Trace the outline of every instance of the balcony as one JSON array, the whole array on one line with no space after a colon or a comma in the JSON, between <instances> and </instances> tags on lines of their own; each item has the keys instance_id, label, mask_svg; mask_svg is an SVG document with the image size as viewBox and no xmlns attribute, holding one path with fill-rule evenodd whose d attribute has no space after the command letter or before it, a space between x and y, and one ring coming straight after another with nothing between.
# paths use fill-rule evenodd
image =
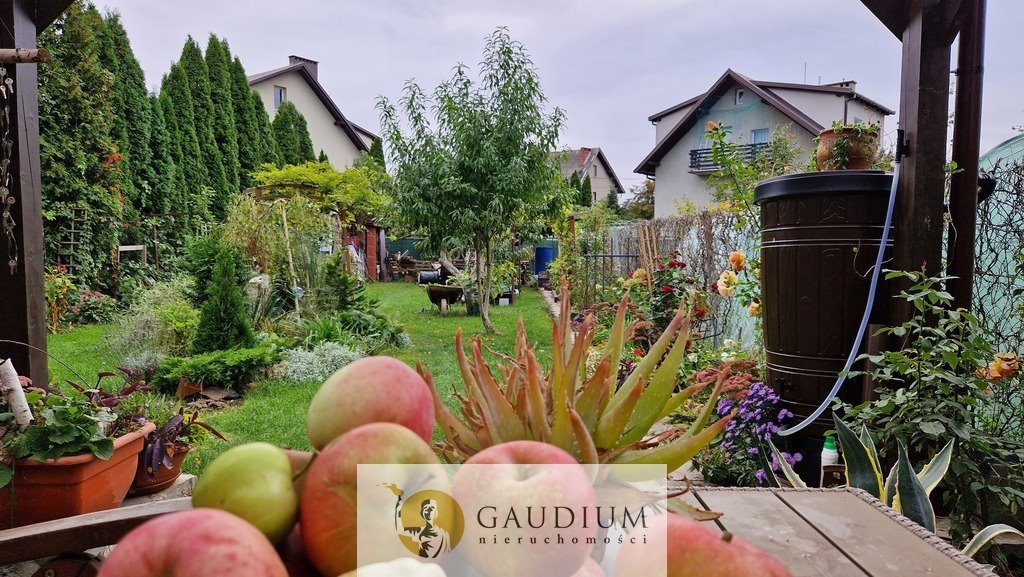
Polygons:
<instances>
[{"instance_id":1,"label":"balcony","mask_svg":"<svg viewBox=\"0 0 1024 577\"><path fill-rule=\"evenodd\" d=\"M690 150L690 163L689 172L697 174L702 174L716 172L722 167L713 161L711 148L701 148ZM760 144L737 145L735 149L742 159L749 162L755 158L760 154L767 151L769 147L769 143L758 143Z\"/></svg>"}]
</instances>

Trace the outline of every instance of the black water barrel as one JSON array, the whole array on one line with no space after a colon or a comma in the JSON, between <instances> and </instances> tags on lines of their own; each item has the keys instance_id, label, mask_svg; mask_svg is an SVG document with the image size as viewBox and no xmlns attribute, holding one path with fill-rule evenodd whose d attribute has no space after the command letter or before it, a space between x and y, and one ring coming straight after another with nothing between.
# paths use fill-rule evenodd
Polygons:
<instances>
[{"instance_id":1,"label":"black water barrel","mask_svg":"<svg viewBox=\"0 0 1024 577\"><path fill-rule=\"evenodd\" d=\"M780 396L784 405L802 421L826 398L843 366L856 337L869 292L870 276L882 235L892 175L878 171L831 171L788 175L760 182L755 189L755 203L760 205L762 233L761 256L763 329L767 371L766 381ZM866 400L860 379L844 384L839 398L855 404ZM831 411L827 411L805 432L805 436L818 438L826 429L833 428ZM884 323L888 303L879 290L871 322ZM899 231L892 231L888 245L891 251L892 239Z\"/></svg>"}]
</instances>

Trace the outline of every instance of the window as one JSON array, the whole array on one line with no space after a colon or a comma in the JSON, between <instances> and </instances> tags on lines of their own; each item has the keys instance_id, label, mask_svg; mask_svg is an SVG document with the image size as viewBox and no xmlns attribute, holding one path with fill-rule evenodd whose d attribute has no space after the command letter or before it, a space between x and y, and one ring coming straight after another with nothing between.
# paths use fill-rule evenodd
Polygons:
<instances>
[{"instance_id":1,"label":"window","mask_svg":"<svg viewBox=\"0 0 1024 577\"><path fill-rule=\"evenodd\" d=\"M285 87L274 85L274 109L275 111L279 109L283 102L287 99L286 94L286 89Z\"/></svg>"},{"instance_id":2,"label":"window","mask_svg":"<svg viewBox=\"0 0 1024 577\"><path fill-rule=\"evenodd\" d=\"M742 105L745 94L745 91L742 89L737 89L735 93L735 105Z\"/></svg>"},{"instance_id":3,"label":"window","mask_svg":"<svg viewBox=\"0 0 1024 577\"><path fill-rule=\"evenodd\" d=\"M595 163L592 167L592 175L595 177L597 177L598 172L598 168L596 164Z\"/></svg>"},{"instance_id":4,"label":"window","mask_svg":"<svg viewBox=\"0 0 1024 577\"><path fill-rule=\"evenodd\" d=\"M756 129L752 131L751 140L751 144L764 144L769 143L770 139L770 130L766 128Z\"/></svg>"}]
</instances>

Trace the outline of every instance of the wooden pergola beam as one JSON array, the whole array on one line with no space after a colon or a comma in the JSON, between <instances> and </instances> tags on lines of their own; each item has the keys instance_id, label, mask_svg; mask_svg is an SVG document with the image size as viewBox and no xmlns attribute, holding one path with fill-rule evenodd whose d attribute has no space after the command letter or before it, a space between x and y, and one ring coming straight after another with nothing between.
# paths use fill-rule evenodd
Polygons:
<instances>
[{"instance_id":1,"label":"wooden pergola beam","mask_svg":"<svg viewBox=\"0 0 1024 577\"><path fill-rule=\"evenodd\" d=\"M15 223L14 236L17 247L17 263L12 272L7 261L7 242L0 240L0 338L24 343L29 346L0 343L0 358L10 358L16 370L45 386L48 377L46 352L46 312L44 278L45 263L41 201L41 175L39 149L39 110L37 65L33 63L3 64L14 83L14 96L8 100L11 129L8 135L12 145L7 186L16 202L8 208ZM71 0L0 0L0 49L36 49L36 35L54 21L71 4Z\"/></svg>"}]
</instances>

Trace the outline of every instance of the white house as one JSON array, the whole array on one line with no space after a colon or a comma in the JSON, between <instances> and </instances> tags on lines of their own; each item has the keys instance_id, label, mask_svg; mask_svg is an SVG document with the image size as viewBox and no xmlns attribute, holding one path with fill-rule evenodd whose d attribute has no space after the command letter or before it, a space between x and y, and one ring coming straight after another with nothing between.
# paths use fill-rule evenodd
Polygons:
<instances>
[{"instance_id":1,"label":"white house","mask_svg":"<svg viewBox=\"0 0 1024 577\"><path fill-rule=\"evenodd\" d=\"M711 193L705 178L719 168L710 160L710 144L705 137L707 121L722 123L730 133L732 141L752 157L767 145L774 130L784 128L794 135L796 144L808 155L813 148L813 140L823 128L831 126L834 121L876 123L884 128L884 119L894 111L858 93L853 80L823 85L796 84L753 80L730 69L725 72L707 92L654 114L648 118L655 126L655 147L634 171L655 179L655 218L669 216L677 212L677 204L685 200L703 207L711 202Z\"/></svg>"},{"instance_id":2,"label":"white house","mask_svg":"<svg viewBox=\"0 0 1024 577\"><path fill-rule=\"evenodd\" d=\"M593 196L592 202L596 203L603 200L613 192L620 194L625 192L621 183L600 147L589 148L581 147L582 148L559 152L564 155L562 162L562 168L563 176L568 180L574 172L582 182L588 175L590 178Z\"/></svg>"},{"instance_id":3,"label":"white house","mask_svg":"<svg viewBox=\"0 0 1024 577\"><path fill-rule=\"evenodd\" d=\"M291 101L305 118L315 154L324 151L334 168L341 169L352 165L364 151L368 151L377 135L357 125L346 118L318 81L318 62L292 55L287 66L248 77L250 88L258 92L272 120L283 101Z\"/></svg>"}]
</instances>

